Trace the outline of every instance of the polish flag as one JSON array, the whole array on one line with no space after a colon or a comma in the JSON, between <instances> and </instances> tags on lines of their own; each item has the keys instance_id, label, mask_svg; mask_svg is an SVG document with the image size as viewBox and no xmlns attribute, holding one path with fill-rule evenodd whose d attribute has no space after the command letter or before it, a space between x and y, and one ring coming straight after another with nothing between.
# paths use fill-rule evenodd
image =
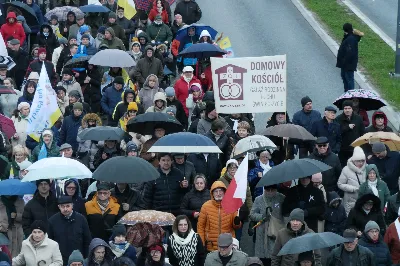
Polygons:
<instances>
[{"instance_id":1,"label":"polish flag","mask_svg":"<svg viewBox=\"0 0 400 266\"><path fill-rule=\"evenodd\" d=\"M226 213L233 213L239 209L243 204L245 202L247 189L248 179L247 180L248 172L248 153L239 166L237 171L234 177L231 181L222 201L222 207Z\"/></svg>"}]
</instances>

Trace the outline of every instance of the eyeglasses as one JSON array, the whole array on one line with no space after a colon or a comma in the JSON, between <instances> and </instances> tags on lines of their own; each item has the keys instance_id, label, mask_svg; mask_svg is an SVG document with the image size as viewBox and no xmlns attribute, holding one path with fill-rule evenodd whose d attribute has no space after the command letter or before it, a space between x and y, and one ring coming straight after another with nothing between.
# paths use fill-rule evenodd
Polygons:
<instances>
[{"instance_id":1,"label":"eyeglasses","mask_svg":"<svg viewBox=\"0 0 400 266\"><path fill-rule=\"evenodd\" d=\"M66 189L71 190L76 190L76 187L66 187Z\"/></svg>"},{"instance_id":2,"label":"eyeglasses","mask_svg":"<svg viewBox=\"0 0 400 266\"><path fill-rule=\"evenodd\" d=\"M103 192L97 192L98 195L108 195L109 192L107 191Z\"/></svg>"},{"instance_id":3,"label":"eyeglasses","mask_svg":"<svg viewBox=\"0 0 400 266\"><path fill-rule=\"evenodd\" d=\"M327 147L328 144L319 144L317 145L319 148L323 147Z\"/></svg>"}]
</instances>

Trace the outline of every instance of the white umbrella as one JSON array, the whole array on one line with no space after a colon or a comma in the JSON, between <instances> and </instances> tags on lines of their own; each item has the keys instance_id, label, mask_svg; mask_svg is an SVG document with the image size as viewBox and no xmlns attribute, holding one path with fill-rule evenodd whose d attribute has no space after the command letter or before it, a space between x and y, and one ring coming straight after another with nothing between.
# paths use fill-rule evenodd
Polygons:
<instances>
[{"instance_id":1,"label":"white umbrella","mask_svg":"<svg viewBox=\"0 0 400 266\"><path fill-rule=\"evenodd\" d=\"M124 51L116 49L108 49L97 52L89 61L89 64L97 65L101 66L110 67L122 67L120 68L136 66L136 63L128 53Z\"/></svg>"},{"instance_id":2,"label":"white umbrella","mask_svg":"<svg viewBox=\"0 0 400 266\"><path fill-rule=\"evenodd\" d=\"M256 158L255 152L262 150L276 149L276 145L267 137L260 135L253 135L240 140L238 142L235 146L232 153L232 157L234 158L238 158L242 156L245 156L248 151L249 154L249 160L257 159Z\"/></svg>"},{"instance_id":3,"label":"white umbrella","mask_svg":"<svg viewBox=\"0 0 400 266\"><path fill-rule=\"evenodd\" d=\"M75 178L79 179L90 178L92 177L92 172L83 164L76 160L63 157L53 157L49 158L45 158L38 161L33 164L26 169L28 172L22 180L22 182L27 182L34 181L42 179L50 179L48 178L56 179Z\"/></svg>"}]
</instances>

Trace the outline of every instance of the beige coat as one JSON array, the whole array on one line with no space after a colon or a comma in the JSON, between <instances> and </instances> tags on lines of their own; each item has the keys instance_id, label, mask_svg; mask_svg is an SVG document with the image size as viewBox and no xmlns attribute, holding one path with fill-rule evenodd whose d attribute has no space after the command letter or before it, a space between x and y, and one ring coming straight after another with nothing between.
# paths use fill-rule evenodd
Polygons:
<instances>
[{"instance_id":1,"label":"beige coat","mask_svg":"<svg viewBox=\"0 0 400 266\"><path fill-rule=\"evenodd\" d=\"M350 159L349 159L346 166L344 167L338 180L338 186L344 193L343 202L347 215L349 214L350 210L354 207L355 203L358 198L358 192L360 185L366 181L366 172L365 168L366 166L366 162L360 169L356 167Z\"/></svg>"},{"instance_id":2,"label":"beige coat","mask_svg":"<svg viewBox=\"0 0 400 266\"><path fill-rule=\"evenodd\" d=\"M28 119L26 118L22 118L18 116L19 117L12 116L11 119L13 121L16 132L18 134L19 138L17 139L12 138L11 141L12 141L12 145L13 147L19 144L20 144L23 146L25 146L25 142L27 138L27 133L26 131L28 123Z\"/></svg>"},{"instance_id":3,"label":"beige coat","mask_svg":"<svg viewBox=\"0 0 400 266\"><path fill-rule=\"evenodd\" d=\"M22 242L22 246L21 251L19 255L13 258L12 263L13 266L35 266L39 265L54 266L62 266L63 262L58 243L48 238L47 233L43 242L40 246L35 249L32 245L29 240L32 235L30 235L27 239ZM40 261L44 261L40 264L39 263Z\"/></svg>"},{"instance_id":4,"label":"beige coat","mask_svg":"<svg viewBox=\"0 0 400 266\"><path fill-rule=\"evenodd\" d=\"M66 107L70 106L69 105L69 98L68 96L64 96L64 99L62 100L57 97L57 102L58 106L60 109L63 115L64 115Z\"/></svg>"},{"instance_id":5,"label":"beige coat","mask_svg":"<svg viewBox=\"0 0 400 266\"><path fill-rule=\"evenodd\" d=\"M24 208L24 200L18 197L15 203L17 216L14 221L14 225L12 228L8 229L9 226L6 208L2 201L0 199L0 232L8 233L7 234L10 241L10 245L8 246L13 257L17 256L21 250L22 241L24 240L24 235L21 222L22 222L22 216Z\"/></svg>"}]
</instances>

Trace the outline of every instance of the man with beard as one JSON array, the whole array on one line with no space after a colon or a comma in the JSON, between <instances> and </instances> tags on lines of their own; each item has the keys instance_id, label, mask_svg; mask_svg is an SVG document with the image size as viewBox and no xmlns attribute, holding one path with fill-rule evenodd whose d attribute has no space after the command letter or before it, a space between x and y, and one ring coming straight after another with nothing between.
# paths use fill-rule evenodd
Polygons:
<instances>
[{"instance_id":1,"label":"man with beard","mask_svg":"<svg viewBox=\"0 0 400 266\"><path fill-rule=\"evenodd\" d=\"M19 39L13 39L8 42L9 45L7 49L8 53L8 55L12 58L16 65L8 72L8 76L12 78L15 82L17 87L15 88L21 88L24 78L24 73L28 66L28 59L27 61L28 53L19 47L21 46Z\"/></svg>"},{"instance_id":2,"label":"man with beard","mask_svg":"<svg viewBox=\"0 0 400 266\"><path fill-rule=\"evenodd\" d=\"M125 38L124 43L125 47L129 47L129 36L135 32L135 25L133 21L132 20L128 20L124 15L124 8L119 6L117 8L117 15L116 24L117 24L123 29L125 36Z\"/></svg>"}]
</instances>

